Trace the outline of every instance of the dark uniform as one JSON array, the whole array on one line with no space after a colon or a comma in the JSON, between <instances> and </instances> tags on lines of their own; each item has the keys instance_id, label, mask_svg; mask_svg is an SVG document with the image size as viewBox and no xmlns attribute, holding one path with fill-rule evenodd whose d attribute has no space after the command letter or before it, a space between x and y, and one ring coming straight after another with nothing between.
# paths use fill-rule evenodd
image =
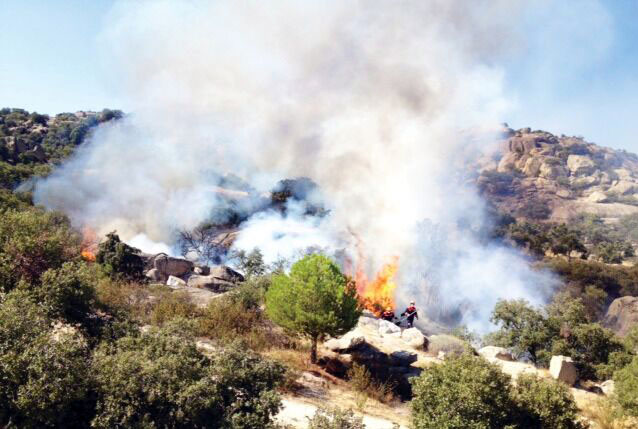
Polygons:
<instances>
[{"instance_id":1,"label":"dark uniform","mask_svg":"<svg viewBox=\"0 0 638 429\"><path fill-rule=\"evenodd\" d=\"M413 327L415 317L418 320L418 316L416 307L412 304L400 315L403 316L407 316L407 321L410 328Z\"/></svg>"}]
</instances>

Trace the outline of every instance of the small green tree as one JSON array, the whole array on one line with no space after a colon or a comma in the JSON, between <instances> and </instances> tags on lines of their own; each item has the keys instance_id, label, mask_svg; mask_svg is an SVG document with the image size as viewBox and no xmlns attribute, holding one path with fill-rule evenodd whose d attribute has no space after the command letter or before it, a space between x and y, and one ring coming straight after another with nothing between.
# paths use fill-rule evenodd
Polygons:
<instances>
[{"instance_id":1,"label":"small green tree","mask_svg":"<svg viewBox=\"0 0 638 429\"><path fill-rule=\"evenodd\" d=\"M537 363L539 359L539 352L547 347L554 334L542 313L533 307L525 300L500 300L496 304L491 317L493 323L500 325L500 330L491 335L488 340L496 345L511 348L516 354L527 354L532 362Z\"/></svg>"},{"instance_id":2,"label":"small green tree","mask_svg":"<svg viewBox=\"0 0 638 429\"><path fill-rule=\"evenodd\" d=\"M510 377L502 372L498 366L488 363L485 359L467 354L445 360L443 364L431 366L418 377L412 379L413 398L412 402L413 428L418 429L479 429L502 428L511 423L511 412L513 405L509 395L510 387Z\"/></svg>"},{"instance_id":3,"label":"small green tree","mask_svg":"<svg viewBox=\"0 0 638 429\"><path fill-rule=\"evenodd\" d=\"M565 224L554 226L549 232L549 237L551 241L550 248L553 253L567 256L568 260L571 260L571 256L572 252L580 252L584 257L587 253L587 249L581 241L577 232L568 228Z\"/></svg>"},{"instance_id":4,"label":"small green tree","mask_svg":"<svg viewBox=\"0 0 638 429\"><path fill-rule=\"evenodd\" d=\"M312 343L311 350L311 363L317 363L317 345L326 335L335 336L341 335L354 328L361 313L355 288L341 272L338 266L326 256L314 254L306 256L295 263L291 268L290 275L280 274L274 277L271 285L266 294L266 312L273 321L286 329L309 337Z\"/></svg>"}]
</instances>

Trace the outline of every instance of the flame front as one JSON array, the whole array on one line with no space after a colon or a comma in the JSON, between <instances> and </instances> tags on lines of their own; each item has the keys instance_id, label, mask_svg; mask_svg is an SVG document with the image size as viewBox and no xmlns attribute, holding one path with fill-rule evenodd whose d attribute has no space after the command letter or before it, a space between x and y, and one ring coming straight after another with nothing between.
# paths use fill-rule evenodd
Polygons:
<instances>
[{"instance_id":1,"label":"flame front","mask_svg":"<svg viewBox=\"0 0 638 429\"><path fill-rule=\"evenodd\" d=\"M394 257L392 261L384 265L371 282L362 270L358 270L356 276L355 281L358 294L363 306L377 315L387 308L395 309L394 292L396 288L396 284L394 278L398 270L398 257Z\"/></svg>"},{"instance_id":2,"label":"flame front","mask_svg":"<svg viewBox=\"0 0 638 429\"><path fill-rule=\"evenodd\" d=\"M83 240L82 241L82 246L81 257L85 260L89 262L96 262L96 253L98 240L96 234L91 228L85 227L82 231Z\"/></svg>"}]
</instances>

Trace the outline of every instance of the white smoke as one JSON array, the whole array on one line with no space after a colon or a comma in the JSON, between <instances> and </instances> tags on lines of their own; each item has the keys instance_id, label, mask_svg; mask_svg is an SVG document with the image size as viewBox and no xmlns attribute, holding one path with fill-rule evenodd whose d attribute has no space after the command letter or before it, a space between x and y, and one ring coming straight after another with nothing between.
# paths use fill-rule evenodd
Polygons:
<instances>
[{"instance_id":1,"label":"white smoke","mask_svg":"<svg viewBox=\"0 0 638 429\"><path fill-rule=\"evenodd\" d=\"M154 243L173 243L177 229L193 228L210 217L212 211L226 203L214 189L228 172L247 180L258 195L283 177L307 176L319 184L329 216L313 221L292 210L285 216L266 212L249 219L237 241L238 248L261 247L269 260L293 255L311 245L332 253L343 250L354 259L359 251L365 254L369 275L394 256L400 256L399 299L416 296L425 302L435 296L449 308L464 306L460 321L484 328L496 298L523 297L540 303L552 279L530 270L526 259L504 248L484 244L472 230L458 227L462 220L479 227L484 224L484 206L464 173L467 162L492 148L497 134L480 131L481 138L467 138L468 131L496 129L510 103L503 90L503 70L497 63L522 40L515 29L524 4L514 1L343 1L302 2L287 0L275 2L242 1L126 2L116 4L103 35L104 62L112 68L112 84L128 95L135 111L124 120L100 129L70 162L36 187L36 201L66 211L77 224L92 226L101 233L115 229L127 240L142 234ZM435 245L421 226L424 220L446 229L445 245Z\"/></svg>"}]
</instances>

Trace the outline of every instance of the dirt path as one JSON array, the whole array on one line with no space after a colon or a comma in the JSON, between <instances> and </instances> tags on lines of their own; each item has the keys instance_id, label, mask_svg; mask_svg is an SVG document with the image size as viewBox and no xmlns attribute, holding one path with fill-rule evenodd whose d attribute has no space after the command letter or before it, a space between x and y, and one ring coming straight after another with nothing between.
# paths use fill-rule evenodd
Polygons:
<instances>
[{"instance_id":1,"label":"dirt path","mask_svg":"<svg viewBox=\"0 0 638 429\"><path fill-rule=\"evenodd\" d=\"M291 425L295 428L307 428L308 424L308 418L312 417L317 409L317 406L299 399L291 397L285 397L283 400L283 410L278 414L277 419L280 423ZM363 421L367 429L393 429L393 422L382 418L367 415L363 415ZM407 429L407 426L400 425L400 429Z\"/></svg>"}]
</instances>

